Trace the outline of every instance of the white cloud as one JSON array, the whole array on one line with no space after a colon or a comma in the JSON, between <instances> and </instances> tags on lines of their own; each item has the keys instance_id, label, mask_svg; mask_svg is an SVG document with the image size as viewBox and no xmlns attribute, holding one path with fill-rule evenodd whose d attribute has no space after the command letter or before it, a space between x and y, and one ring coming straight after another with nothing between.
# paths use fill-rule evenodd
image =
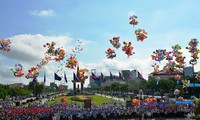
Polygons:
<instances>
[{"instance_id":1,"label":"white cloud","mask_svg":"<svg viewBox=\"0 0 200 120\"><path fill-rule=\"evenodd\" d=\"M30 10L30 14L35 16L46 17L55 16L56 15L55 11L51 9L46 9L48 10L44 10L38 11L39 10L31 11Z\"/></svg>"},{"instance_id":2,"label":"white cloud","mask_svg":"<svg viewBox=\"0 0 200 120\"><path fill-rule=\"evenodd\" d=\"M31 67L36 66L37 63L41 62L41 61L45 56L45 51L48 49L43 47L46 43L49 43L53 41L56 42L55 48L63 47L63 48L68 56L69 55L73 46L71 43L73 39L69 36L44 36L40 34L33 35L27 34L23 34L21 35L17 35L9 38L11 41L11 51L9 52L0 52L0 60L1 58L0 67L0 77L2 81L0 81L2 83L8 84L18 82L22 82L27 85L30 80L28 80L23 77L19 78L15 77L14 76L11 71L10 68L14 67L14 64L19 63L23 64L24 73L27 74L28 69ZM58 70L59 63L55 62L56 61L51 61L46 65L44 69L48 70L47 71L47 76L52 76L48 79L47 83L49 86L49 83L53 81L53 72ZM43 69L42 69L40 74L38 78L39 81L43 81Z\"/></svg>"},{"instance_id":3,"label":"white cloud","mask_svg":"<svg viewBox=\"0 0 200 120\"><path fill-rule=\"evenodd\" d=\"M23 64L24 68L24 73L26 74L28 69L33 66L34 66L44 58L44 54L47 49L43 47L44 44L53 41L57 42L55 47L63 47L68 55L71 54L71 49L74 48L74 43L77 41L68 35L60 36L46 36L39 34L34 35L26 34L21 34L23 35L18 35L8 38L11 39L11 52L0 52L0 61L1 59L0 66L1 64L0 71L0 75L1 83L5 83L8 84L18 82L22 82L27 85L30 80L23 77L19 78L14 77L9 69L14 66L15 63L19 63ZM137 53L128 58L121 50L116 50L118 56L112 60L108 59L99 59L97 64L96 59L92 62L84 61L87 56L83 56L79 59L79 64L80 68L86 68L90 70L94 68L99 76L101 72L105 75L109 75L110 70L114 75L118 75L119 70L133 70L135 69L142 73L142 75L147 79L149 74L154 70L151 66L155 63L159 64L161 69L165 65L166 61L162 61L160 64L157 62L151 60L150 56L155 49L156 51L155 45L150 48L142 47L144 43L141 45L136 45L134 51ZM42 70L38 78L39 83L43 81L43 71L46 71L47 78L46 85L49 85L50 82L54 82L54 71L58 70L59 63L54 61L50 61ZM72 88L73 85L71 81L73 78L73 72L77 72L73 69L68 69L64 67L65 63L64 62L63 69L59 72L62 76L65 70L66 73L69 87ZM84 49L91 49L89 45L98 44L93 41L84 40L80 38L79 40L83 41ZM188 53L186 49L182 49L183 53L186 58L187 67L189 65L188 62L190 58L190 54ZM171 50L171 45L175 45L173 40L171 43L167 45L160 46L158 49L164 49ZM168 39L172 39L177 38L173 35L165 34L163 38L167 41ZM87 79L84 86L85 88L89 84L89 80ZM195 71L198 71L199 63L195 67ZM93 52L92 54L96 53L97 49L92 48ZM103 52L102 48L97 51ZM91 72L88 72L87 75L91 75ZM183 47L187 46L185 43ZM55 81L59 84L61 82ZM90 58L94 58L91 55ZM176 33L179 34L181 33Z\"/></svg>"}]
</instances>

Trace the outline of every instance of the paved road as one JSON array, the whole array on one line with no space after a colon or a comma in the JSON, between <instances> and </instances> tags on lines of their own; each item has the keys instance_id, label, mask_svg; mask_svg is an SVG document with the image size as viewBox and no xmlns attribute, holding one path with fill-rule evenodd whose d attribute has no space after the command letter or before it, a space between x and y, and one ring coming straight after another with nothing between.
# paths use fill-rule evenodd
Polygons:
<instances>
[{"instance_id":1,"label":"paved road","mask_svg":"<svg viewBox=\"0 0 200 120\"><path fill-rule=\"evenodd\" d=\"M124 102L126 101L122 98L119 98L106 95L101 94L103 95L95 93L95 95L102 96L108 98L109 98L123 102Z\"/></svg>"}]
</instances>

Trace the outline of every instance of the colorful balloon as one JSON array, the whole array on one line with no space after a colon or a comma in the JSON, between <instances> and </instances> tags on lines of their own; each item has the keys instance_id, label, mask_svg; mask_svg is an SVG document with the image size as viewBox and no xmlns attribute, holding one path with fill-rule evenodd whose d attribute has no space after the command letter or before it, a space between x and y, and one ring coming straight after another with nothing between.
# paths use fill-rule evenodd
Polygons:
<instances>
[{"instance_id":1,"label":"colorful balloon","mask_svg":"<svg viewBox=\"0 0 200 120\"><path fill-rule=\"evenodd\" d=\"M154 67L154 73L159 73L160 72L159 67L160 66L155 63L155 64L151 66Z\"/></svg>"},{"instance_id":2,"label":"colorful balloon","mask_svg":"<svg viewBox=\"0 0 200 120\"><path fill-rule=\"evenodd\" d=\"M188 49L191 54L192 59L189 61L189 65L190 64L193 66L197 64L197 60L199 59L198 55L200 52L200 51L197 47L199 42L198 41L196 38L192 39L191 40L188 44L190 46L185 48Z\"/></svg>"},{"instance_id":3,"label":"colorful balloon","mask_svg":"<svg viewBox=\"0 0 200 120\"><path fill-rule=\"evenodd\" d=\"M168 62L163 68L164 71L169 75L170 75L177 72L176 65L177 64L173 61L168 61Z\"/></svg>"},{"instance_id":4,"label":"colorful balloon","mask_svg":"<svg viewBox=\"0 0 200 120\"><path fill-rule=\"evenodd\" d=\"M23 66L19 63L20 64L15 64L14 68L11 68L11 70L13 73L15 77L20 77L24 75L23 71L21 70L23 70Z\"/></svg>"},{"instance_id":5,"label":"colorful balloon","mask_svg":"<svg viewBox=\"0 0 200 120\"><path fill-rule=\"evenodd\" d=\"M188 88L190 84L190 80L183 80L181 81L182 83L183 88L185 88L186 94L188 92L187 89Z\"/></svg>"},{"instance_id":6,"label":"colorful balloon","mask_svg":"<svg viewBox=\"0 0 200 120\"><path fill-rule=\"evenodd\" d=\"M60 61L64 59L65 55L65 51L63 49L59 48L57 54L57 56L53 59L56 61Z\"/></svg>"},{"instance_id":7,"label":"colorful balloon","mask_svg":"<svg viewBox=\"0 0 200 120\"><path fill-rule=\"evenodd\" d=\"M39 69L40 69L44 66L51 60L51 56L47 55L46 55L44 59L41 59L43 60L39 63L37 63L36 68Z\"/></svg>"},{"instance_id":8,"label":"colorful balloon","mask_svg":"<svg viewBox=\"0 0 200 120\"><path fill-rule=\"evenodd\" d=\"M126 41L123 42L124 46L122 47L122 51L125 51L125 55L126 53L128 57L133 55L134 54L133 50L134 48L131 44L131 42L124 42Z\"/></svg>"},{"instance_id":9,"label":"colorful balloon","mask_svg":"<svg viewBox=\"0 0 200 120\"><path fill-rule=\"evenodd\" d=\"M10 39L5 40L3 39L1 40L0 41L0 50L4 51L9 52L11 49L10 45L11 43Z\"/></svg>"},{"instance_id":10,"label":"colorful balloon","mask_svg":"<svg viewBox=\"0 0 200 120\"><path fill-rule=\"evenodd\" d=\"M180 81L181 77L180 75L176 75L174 78L177 80L177 84L179 84L179 79Z\"/></svg>"},{"instance_id":11,"label":"colorful balloon","mask_svg":"<svg viewBox=\"0 0 200 120\"><path fill-rule=\"evenodd\" d=\"M47 49L46 54L50 55L51 56L56 56L57 52L56 54L57 50L56 52L55 47L56 43L53 41L50 43L45 43L47 44L42 46L44 47L48 47L48 51Z\"/></svg>"},{"instance_id":12,"label":"colorful balloon","mask_svg":"<svg viewBox=\"0 0 200 120\"><path fill-rule=\"evenodd\" d=\"M174 57L176 57L180 54L179 50L181 50L181 46L178 44L174 45L176 46L172 46L172 52Z\"/></svg>"},{"instance_id":13,"label":"colorful balloon","mask_svg":"<svg viewBox=\"0 0 200 120\"><path fill-rule=\"evenodd\" d=\"M179 89L175 89L174 94L175 95L179 95L180 94L180 90Z\"/></svg>"},{"instance_id":14,"label":"colorful balloon","mask_svg":"<svg viewBox=\"0 0 200 120\"><path fill-rule=\"evenodd\" d=\"M66 67L71 69L75 69L76 65L77 67L78 62L75 56L73 55L71 55L67 60Z\"/></svg>"},{"instance_id":15,"label":"colorful balloon","mask_svg":"<svg viewBox=\"0 0 200 120\"><path fill-rule=\"evenodd\" d=\"M38 77L39 73L38 69L36 67L32 67L28 70L28 74L26 76L27 79L31 78L35 79L34 78L36 79Z\"/></svg>"},{"instance_id":16,"label":"colorful balloon","mask_svg":"<svg viewBox=\"0 0 200 120\"><path fill-rule=\"evenodd\" d=\"M197 79L200 81L200 70L198 73L197 71L196 78Z\"/></svg>"},{"instance_id":17,"label":"colorful balloon","mask_svg":"<svg viewBox=\"0 0 200 120\"><path fill-rule=\"evenodd\" d=\"M89 70L85 68L86 69L79 69L78 74L79 75L77 75L80 81L85 81L88 77L88 76L84 74L89 71Z\"/></svg>"},{"instance_id":18,"label":"colorful balloon","mask_svg":"<svg viewBox=\"0 0 200 120\"><path fill-rule=\"evenodd\" d=\"M154 51L152 55L151 54L152 60L159 61L159 62L165 59L166 57L166 50L164 49L159 49L155 51Z\"/></svg>"},{"instance_id":19,"label":"colorful balloon","mask_svg":"<svg viewBox=\"0 0 200 120\"><path fill-rule=\"evenodd\" d=\"M150 103L156 101L156 98L152 97L153 98L147 98L145 99L145 103L149 104Z\"/></svg>"},{"instance_id":20,"label":"colorful balloon","mask_svg":"<svg viewBox=\"0 0 200 120\"><path fill-rule=\"evenodd\" d=\"M132 106L140 106L140 104L141 100L134 98L136 99L132 99Z\"/></svg>"},{"instance_id":21,"label":"colorful balloon","mask_svg":"<svg viewBox=\"0 0 200 120\"><path fill-rule=\"evenodd\" d=\"M111 44L112 44L114 48L118 49L121 45L119 41L120 41L120 37L112 37L114 38L109 40Z\"/></svg>"},{"instance_id":22,"label":"colorful balloon","mask_svg":"<svg viewBox=\"0 0 200 120\"><path fill-rule=\"evenodd\" d=\"M136 19L139 18L135 15L133 15L129 17L130 22L128 23L134 26L138 24L138 20Z\"/></svg>"},{"instance_id":23,"label":"colorful balloon","mask_svg":"<svg viewBox=\"0 0 200 120\"><path fill-rule=\"evenodd\" d=\"M136 38L137 36L137 41L142 41L147 38L147 32L143 29L137 28L139 29L135 30Z\"/></svg>"},{"instance_id":24,"label":"colorful balloon","mask_svg":"<svg viewBox=\"0 0 200 120\"><path fill-rule=\"evenodd\" d=\"M106 52L105 50L106 55L108 59L112 59L117 56L116 55L116 54L114 50L110 48L108 48Z\"/></svg>"}]
</instances>

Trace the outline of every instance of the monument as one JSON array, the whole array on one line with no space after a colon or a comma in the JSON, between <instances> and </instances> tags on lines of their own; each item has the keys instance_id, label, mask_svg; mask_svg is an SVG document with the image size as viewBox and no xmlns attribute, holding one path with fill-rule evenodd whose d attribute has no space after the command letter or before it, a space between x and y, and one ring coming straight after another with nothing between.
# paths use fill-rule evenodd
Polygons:
<instances>
[{"instance_id":1,"label":"monument","mask_svg":"<svg viewBox=\"0 0 200 120\"><path fill-rule=\"evenodd\" d=\"M79 73L80 75L79 70L79 65L77 68L77 73L75 74L74 72L73 81L72 79L73 85L73 89L74 95L83 94L83 89L84 81L82 81L81 82L80 77ZM81 83L81 87L80 89L78 84L78 88L76 84L77 84L77 83Z\"/></svg>"}]
</instances>

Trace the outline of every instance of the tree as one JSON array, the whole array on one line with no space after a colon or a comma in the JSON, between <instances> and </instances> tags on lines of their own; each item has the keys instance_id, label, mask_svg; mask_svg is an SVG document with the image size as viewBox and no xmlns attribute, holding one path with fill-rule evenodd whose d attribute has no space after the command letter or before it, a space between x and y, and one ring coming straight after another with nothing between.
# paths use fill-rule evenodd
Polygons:
<instances>
[{"instance_id":1,"label":"tree","mask_svg":"<svg viewBox=\"0 0 200 120\"><path fill-rule=\"evenodd\" d=\"M40 94L41 94L44 89L44 83L43 82L39 83L40 82L35 83L31 81L30 80L28 87L31 91L32 90L34 95L36 96ZM35 84L35 88L34 86Z\"/></svg>"}]
</instances>

